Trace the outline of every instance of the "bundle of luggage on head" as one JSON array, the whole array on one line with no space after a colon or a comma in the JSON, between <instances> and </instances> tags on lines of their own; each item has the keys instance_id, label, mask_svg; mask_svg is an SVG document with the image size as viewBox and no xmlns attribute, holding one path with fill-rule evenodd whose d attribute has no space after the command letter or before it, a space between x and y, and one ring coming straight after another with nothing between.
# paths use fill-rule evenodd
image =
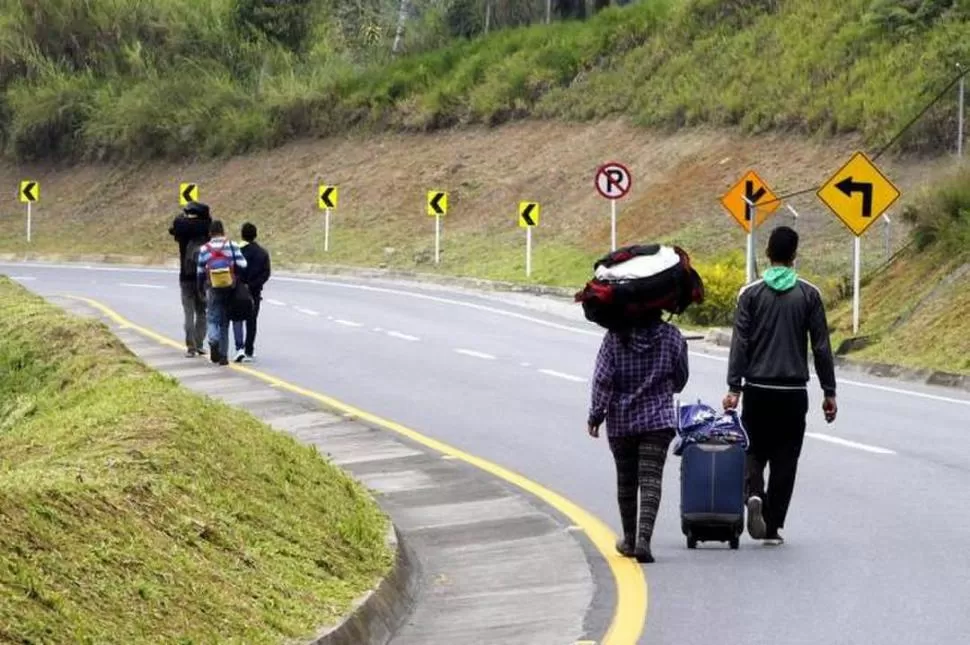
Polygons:
<instances>
[{"instance_id":1,"label":"bundle of luggage on head","mask_svg":"<svg viewBox=\"0 0 970 645\"><path fill-rule=\"evenodd\" d=\"M691 265L688 254L678 246L652 244L623 247L605 256L594 263L594 276L574 298L582 304L586 319L610 330L626 329L645 321L655 319L659 313L664 311L675 314L683 313L691 304L704 302L703 283L698 273Z\"/></svg>"}]
</instances>

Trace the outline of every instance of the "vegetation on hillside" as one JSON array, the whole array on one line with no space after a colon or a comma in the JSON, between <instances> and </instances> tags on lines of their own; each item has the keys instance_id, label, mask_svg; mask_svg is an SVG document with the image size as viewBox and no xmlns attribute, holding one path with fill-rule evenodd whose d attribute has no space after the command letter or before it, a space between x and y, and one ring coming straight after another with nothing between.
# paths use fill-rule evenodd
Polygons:
<instances>
[{"instance_id":1,"label":"vegetation on hillside","mask_svg":"<svg viewBox=\"0 0 970 645\"><path fill-rule=\"evenodd\" d=\"M750 131L778 128L810 133L861 132L875 144L884 141L948 81L956 63L970 61L970 3L966 0L649 0L605 10L588 20L510 28L481 36L484 0L421 0L406 24L404 55L392 56L398 2L323 0L277 3L264 0L88 0L0 0L0 123L6 153L18 159L111 158L229 154L275 145L299 135L329 135L355 128L435 129L466 123L494 124L531 115L585 120L621 113L644 125L677 127L701 123L741 127ZM939 150L951 145L953 109L931 111L901 142L909 148ZM541 14L532 0L495 2L493 28L535 21Z\"/></svg>"},{"instance_id":2,"label":"vegetation on hillside","mask_svg":"<svg viewBox=\"0 0 970 645\"><path fill-rule=\"evenodd\" d=\"M67 315L5 279L0 279L0 476L0 641L24 643L246 642L273 643L305 637L336 620L387 571L392 557L385 546L386 519L364 490L315 451L273 431L245 413L188 392L138 361L100 324Z\"/></svg>"}]
</instances>

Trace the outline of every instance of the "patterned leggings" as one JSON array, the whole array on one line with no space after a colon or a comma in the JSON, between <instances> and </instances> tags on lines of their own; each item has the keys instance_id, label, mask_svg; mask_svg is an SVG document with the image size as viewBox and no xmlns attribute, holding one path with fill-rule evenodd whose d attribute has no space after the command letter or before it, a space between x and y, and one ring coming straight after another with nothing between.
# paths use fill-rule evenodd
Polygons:
<instances>
[{"instance_id":1,"label":"patterned leggings","mask_svg":"<svg viewBox=\"0 0 970 645\"><path fill-rule=\"evenodd\" d=\"M649 547L661 498L662 476L669 445L675 435L674 430L662 430L630 436L609 437L609 445L615 461L617 473L617 494L619 510L625 539L632 547L635 536L641 546ZM641 496L638 515L638 490ZM639 515L639 532L636 526Z\"/></svg>"}]
</instances>

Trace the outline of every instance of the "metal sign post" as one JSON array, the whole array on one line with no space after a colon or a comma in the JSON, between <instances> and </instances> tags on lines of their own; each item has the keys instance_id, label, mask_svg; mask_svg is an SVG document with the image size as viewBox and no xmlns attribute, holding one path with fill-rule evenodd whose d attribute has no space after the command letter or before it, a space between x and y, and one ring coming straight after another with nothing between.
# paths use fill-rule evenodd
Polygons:
<instances>
[{"instance_id":1,"label":"metal sign post","mask_svg":"<svg viewBox=\"0 0 970 645\"><path fill-rule=\"evenodd\" d=\"M29 201L26 206L27 216L26 230L27 242L30 243L31 241L32 219L32 205Z\"/></svg>"},{"instance_id":2,"label":"metal sign post","mask_svg":"<svg viewBox=\"0 0 970 645\"><path fill-rule=\"evenodd\" d=\"M747 232L746 249L746 283L750 284L754 281L755 277L756 251L755 253L756 208L756 203L746 196L742 196L743 199L749 212L748 220L751 224Z\"/></svg>"},{"instance_id":3,"label":"metal sign post","mask_svg":"<svg viewBox=\"0 0 970 645\"><path fill-rule=\"evenodd\" d=\"M530 226L526 228L526 277L531 277L532 255L532 227Z\"/></svg>"},{"instance_id":4,"label":"metal sign post","mask_svg":"<svg viewBox=\"0 0 970 645\"><path fill-rule=\"evenodd\" d=\"M792 229L797 231L797 222L799 215L795 208L789 204L786 203L785 206L790 212L792 216ZM796 258L793 264L794 267L797 268L798 262L798 258L796 254Z\"/></svg>"},{"instance_id":5,"label":"metal sign post","mask_svg":"<svg viewBox=\"0 0 970 645\"><path fill-rule=\"evenodd\" d=\"M963 101L964 77L961 73L960 78L960 89L957 98L957 157L963 158ZM957 68L962 72L964 67L959 63L957 63Z\"/></svg>"},{"instance_id":6,"label":"metal sign post","mask_svg":"<svg viewBox=\"0 0 970 645\"><path fill-rule=\"evenodd\" d=\"M626 196L632 187L632 175L627 167L617 162L608 162L597 169L594 181L595 186L600 195L611 201L611 251L615 251L617 247L617 214L616 201Z\"/></svg>"},{"instance_id":7,"label":"metal sign post","mask_svg":"<svg viewBox=\"0 0 970 645\"><path fill-rule=\"evenodd\" d=\"M859 329L860 307L860 290L861 268L861 236L854 236L853 281L853 335L858 334Z\"/></svg>"},{"instance_id":8,"label":"metal sign post","mask_svg":"<svg viewBox=\"0 0 970 645\"><path fill-rule=\"evenodd\" d=\"M891 225L891 221L889 215L884 215L883 217L885 225L884 229L885 254L887 262L892 256L892 248Z\"/></svg>"},{"instance_id":9,"label":"metal sign post","mask_svg":"<svg viewBox=\"0 0 970 645\"><path fill-rule=\"evenodd\" d=\"M331 209L327 208L329 209L325 209L325 252L329 252L330 227L331 213Z\"/></svg>"}]
</instances>

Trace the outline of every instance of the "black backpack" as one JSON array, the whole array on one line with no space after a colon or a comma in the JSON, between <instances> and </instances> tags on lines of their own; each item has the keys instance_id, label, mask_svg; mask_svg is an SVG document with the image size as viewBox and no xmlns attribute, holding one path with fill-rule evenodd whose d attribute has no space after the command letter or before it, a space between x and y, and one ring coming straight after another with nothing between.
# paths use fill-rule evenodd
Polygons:
<instances>
[{"instance_id":1,"label":"black backpack","mask_svg":"<svg viewBox=\"0 0 970 645\"><path fill-rule=\"evenodd\" d=\"M586 319L610 330L620 330L636 325L639 321L654 318L657 311L665 311L675 314L682 314L691 304L703 302L704 296L703 280L691 265L689 255L677 245L673 249L680 261L670 267L649 275L617 280L602 280L595 277L587 283L583 290L575 294L575 301L582 303ZM628 261L638 256L655 255L661 251L659 244L626 246L602 257L594 265L594 271L602 266L609 268Z\"/></svg>"},{"instance_id":2,"label":"black backpack","mask_svg":"<svg viewBox=\"0 0 970 645\"><path fill-rule=\"evenodd\" d=\"M193 277L197 276L199 255L201 246L206 242L201 239L194 239L187 242L182 265L182 271L183 275Z\"/></svg>"}]
</instances>

